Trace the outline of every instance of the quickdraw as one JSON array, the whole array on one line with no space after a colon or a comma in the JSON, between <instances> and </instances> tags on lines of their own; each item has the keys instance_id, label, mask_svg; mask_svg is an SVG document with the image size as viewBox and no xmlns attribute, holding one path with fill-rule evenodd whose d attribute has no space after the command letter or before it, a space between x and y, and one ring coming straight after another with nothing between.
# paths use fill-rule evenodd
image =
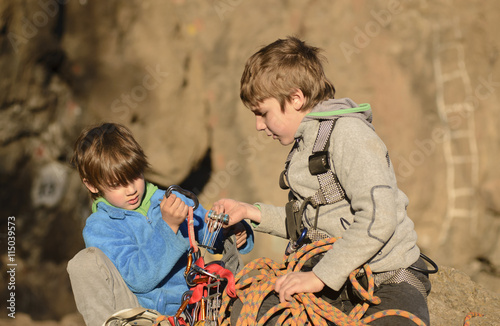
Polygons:
<instances>
[{"instance_id":1,"label":"quickdraw","mask_svg":"<svg viewBox=\"0 0 500 326\"><path fill-rule=\"evenodd\" d=\"M195 237L193 215L194 210L198 205L198 200L194 194L177 186L170 186L166 192L166 196L174 190L192 199L194 203L193 207L189 207L187 222L188 224L188 235L190 243L190 249L188 253L188 261L184 275L188 286L190 290L184 293L182 297L182 303L176 314L168 319L173 326L182 325L194 325L217 326L219 313L222 302L222 296L224 292L230 297L235 297L234 283L234 276L231 271L225 268L224 262L218 261L214 261L206 264L199 248L214 249L215 244L224 225L228 224L229 218L227 214L217 214L213 211L210 211L207 216L205 228L201 244L198 244Z\"/></svg>"}]
</instances>

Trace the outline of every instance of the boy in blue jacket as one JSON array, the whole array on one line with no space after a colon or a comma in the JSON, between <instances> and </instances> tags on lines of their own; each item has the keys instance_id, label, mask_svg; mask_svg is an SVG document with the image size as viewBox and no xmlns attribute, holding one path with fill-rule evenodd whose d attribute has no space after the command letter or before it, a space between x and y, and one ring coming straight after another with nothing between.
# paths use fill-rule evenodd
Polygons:
<instances>
[{"instance_id":1,"label":"boy in blue jacket","mask_svg":"<svg viewBox=\"0 0 500 326\"><path fill-rule=\"evenodd\" d=\"M68 269L78 309L88 325L100 325L112 314L119 310L139 306L155 310L166 315L174 315L180 306L182 295L188 288L184 277L190 245L186 218L190 206L194 206L193 200L178 192L173 191L168 196L154 184L145 181L143 173L149 165L145 154L128 129L120 124L106 123L83 131L76 143L72 162L78 171L83 182L93 197L92 214L87 220L83 233L86 247L69 262ZM225 238L230 236L241 254L248 253L253 247L253 233L247 223L241 223L230 232L224 232ZM201 243L206 228L205 219L207 211L200 205L193 212L195 238ZM229 259L235 260L236 249L231 250L230 240L226 246L220 233L215 243L216 253L231 252Z\"/></svg>"}]
</instances>

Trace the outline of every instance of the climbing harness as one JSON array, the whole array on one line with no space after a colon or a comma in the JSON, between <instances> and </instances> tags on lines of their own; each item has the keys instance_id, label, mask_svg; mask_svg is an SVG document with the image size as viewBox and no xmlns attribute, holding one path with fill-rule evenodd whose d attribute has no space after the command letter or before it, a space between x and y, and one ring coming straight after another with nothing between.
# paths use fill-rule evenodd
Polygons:
<instances>
[{"instance_id":1,"label":"climbing harness","mask_svg":"<svg viewBox=\"0 0 500 326\"><path fill-rule=\"evenodd\" d=\"M289 193L290 201L285 205L286 215L286 221L287 233L290 238L290 241L284 253L289 255L304 244L327 238L331 236L317 229L318 215L320 206L336 203L346 198L345 192L330 164L330 158L328 150L330 143L330 138L336 123L339 118L324 120L319 120L319 129L313 147L312 153L309 157L309 172L313 175L317 176L319 184L319 188L314 195L305 198L300 205L291 189ZM287 177L290 162L297 148L298 140L297 140L287 157L285 164L285 169L281 172L279 183L281 188L285 190L290 189ZM424 269L414 266L408 268L423 273L432 274L438 272L438 266L430 258L421 253L420 257L434 268L432 269ZM309 204L316 209L314 220L310 228L305 226L302 218ZM409 274L405 278L412 278Z\"/></svg>"},{"instance_id":2,"label":"climbing harness","mask_svg":"<svg viewBox=\"0 0 500 326\"><path fill-rule=\"evenodd\" d=\"M311 196L304 199L301 205L291 189L289 193L289 202L285 205L286 215L286 225L288 237L291 239L286 251L289 254L303 244L305 239L304 230L308 239L314 241L330 237L317 229L317 223L320 206L336 203L345 198L345 192L340 183L330 164L330 158L328 150L330 142L330 137L338 118L326 120L320 120L318 133L313 148L312 153L309 157L309 172L317 177L319 184L319 189ZM286 160L284 171L281 173L279 183L281 188L285 190L290 189L288 179L288 170L290 162L297 148L299 139L297 139ZM302 218L309 204L316 209L315 219L309 228L304 227Z\"/></svg>"},{"instance_id":3,"label":"climbing harness","mask_svg":"<svg viewBox=\"0 0 500 326\"><path fill-rule=\"evenodd\" d=\"M433 274L438 272L439 270L438 266L434 261L424 254L422 253L420 253L420 257L425 261L430 264L433 268L432 270L427 269L423 269L412 265L408 268L416 271L428 274Z\"/></svg>"}]
</instances>

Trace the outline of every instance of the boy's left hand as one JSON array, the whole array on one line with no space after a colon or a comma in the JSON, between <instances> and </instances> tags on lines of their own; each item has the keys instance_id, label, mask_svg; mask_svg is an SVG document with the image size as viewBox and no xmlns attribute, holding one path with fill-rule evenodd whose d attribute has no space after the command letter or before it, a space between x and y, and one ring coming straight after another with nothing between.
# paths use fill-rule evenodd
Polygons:
<instances>
[{"instance_id":1,"label":"boy's left hand","mask_svg":"<svg viewBox=\"0 0 500 326\"><path fill-rule=\"evenodd\" d=\"M236 245L238 249L242 247L246 242L247 237L247 233L245 228L241 222L234 225L234 232L236 239Z\"/></svg>"},{"instance_id":2,"label":"boy's left hand","mask_svg":"<svg viewBox=\"0 0 500 326\"><path fill-rule=\"evenodd\" d=\"M293 294L298 293L313 293L321 291L325 285L312 271L308 272L295 272L289 273L280 277L276 280L275 287L275 291L278 293L281 303L288 301L292 301Z\"/></svg>"},{"instance_id":3,"label":"boy's left hand","mask_svg":"<svg viewBox=\"0 0 500 326\"><path fill-rule=\"evenodd\" d=\"M238 223L230 227L223 230L224 234L226 237L232 235L230 234L234 234L236 238L236 245L238 249L244 245L246 243L247 235L246 229L241 222Z\"/></svg>"}]
</instances>

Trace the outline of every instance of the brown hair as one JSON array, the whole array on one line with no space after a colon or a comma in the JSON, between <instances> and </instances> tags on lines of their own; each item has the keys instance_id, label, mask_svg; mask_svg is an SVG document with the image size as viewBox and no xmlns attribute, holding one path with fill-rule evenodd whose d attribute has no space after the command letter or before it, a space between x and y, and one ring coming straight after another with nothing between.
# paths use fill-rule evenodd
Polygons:
<instances>
[{"instance_id":1,"label":"brown hair","mask_svg":"<svg viewBox=\"0 0 500 326\"><path fill-rule=\"evenodd\" d=\"M326 78L322 64L325 59L320 53L320 49L309 45L295 37L288 37L284 39L280 39L262 48L248 59L241 79L240 92L240 98L247 107L252 108L268 98L275 98L280 104L283 110L286 101L291 101L291 95L299 88L304 95L305 101L302 110L308 110L320 102L334 97L335 89L332 83Z\"/></svg>"},{"instance_id":2,"label":"brown hair","mask_svg":"<svg viewBox=\"0 0 500 326\"><path fill-rule=\"evenodd\" d=\"M142 175L149 166L146 156L141 147L135 140L130 130L123 125L112 123L103 123L97 126L85 129L81 134L75 143L73 156L71 160L72 165L76 168L79 173L82 180L86 180L89 184L98 189L99 193L102 193L103 189L118 185L125 186ZM93 199L97 198L100 194L91 193Z\"/></svg>"}]
</instances>

